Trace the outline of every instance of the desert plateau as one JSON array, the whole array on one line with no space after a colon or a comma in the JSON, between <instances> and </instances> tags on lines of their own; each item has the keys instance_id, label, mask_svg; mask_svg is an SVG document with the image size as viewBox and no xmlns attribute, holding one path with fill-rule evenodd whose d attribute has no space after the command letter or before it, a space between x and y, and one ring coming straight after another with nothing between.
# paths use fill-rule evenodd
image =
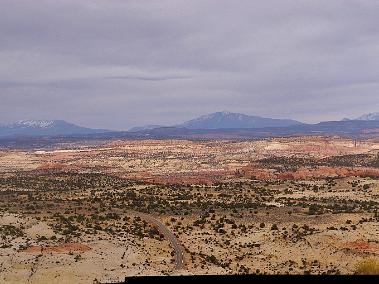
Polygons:
<instances>
[{"instance_id":1,"label":"desert plateau","mask_svg":"<svg viewBox=\"0 0 379 284\"><path fill-rule=\"evenodd\" d=\"M305 136L244 141L152 140L114 140L95 146L79 145L57 148L12 150L6 149L0 150L0 236L1 240L0 261L0 283L39 283L43 280L52 283L82 283L123 281L126 276L147 275L257 274L355 274L358 262L379 255L379 202L379 142L375 140L360 141L337 137Z\"/></svg>"}]
</instances>

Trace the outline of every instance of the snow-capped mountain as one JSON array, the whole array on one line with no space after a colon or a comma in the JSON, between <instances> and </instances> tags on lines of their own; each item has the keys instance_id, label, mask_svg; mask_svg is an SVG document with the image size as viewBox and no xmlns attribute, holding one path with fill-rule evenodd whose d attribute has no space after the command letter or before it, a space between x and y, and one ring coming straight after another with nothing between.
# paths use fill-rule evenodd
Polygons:
<instances>
[{"instance_id":1,"label":"snow-capped mountain","mask_svg":"<svg viewBox=\"0 0 379 284\"><path fill-rule=\"evenodd\" d=\"M5 124L0 125L0 137L13 136L25 136L48 135L62 135L83 134L102 133L108 131L101 129L94 129L83 127L78 126L74 124L61 120L21 120L13 123Z\"/></svg>"},{"instance_id":2,"label":"snow-capped mountain","mask_svg":"<svg viewBox=\"0 0 379 284\"><path fill-rule=\"evenodd\" d=\"M8 127L15 128L21 127L30 128L48 128L53 126L56 121L52 120L21 120L7 125Z\"/></svg>"},{"instance_id":3,"label":"snow-capped mountain","mask_svg":"<svg viewBox=\"0 0 379 284\"><path fill-rule=\"evenodd\" d=\"M373 121L379 121L379 112L375 112L377 113L373 113L365 114L357 118L356 120L360 120Z\"/></svg>"},{"instance_id":4,"label":"snow-capped mountain","mask_svg":"<svg viewBox=\"0 0 379 284\"><path fill-rule=\"evenodd\" d=\"M256 116L252 116L238 113L234 113L226 111L217 112L201 116L200 117L183 123L176 126L191 129L217 129L248 128L254 128L277 127L284 127L303 124L301 122L289 119L279 119L267 118Z\"/></svg>"}]
</instances>

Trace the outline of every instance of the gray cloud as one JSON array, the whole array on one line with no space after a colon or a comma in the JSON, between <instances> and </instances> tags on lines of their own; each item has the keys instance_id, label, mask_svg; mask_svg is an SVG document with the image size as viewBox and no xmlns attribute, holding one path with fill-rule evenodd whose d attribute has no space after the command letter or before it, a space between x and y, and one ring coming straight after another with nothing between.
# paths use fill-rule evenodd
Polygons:
<instances>
[{"instance_id":1,"label":"gray cloud","mask_svg":"<svg viewBox=\"0 0 379 284\"><path fill-rule=\"evenodd\" d=\"M364 112L379 111L379 17L379 2L368 0L319 0L315 1L279 0L255 1L197 0L191 1L167 0L155 1L47 0L23 1L3 0L0 12L0 120L4 122L21 119L64 119L87 126L122 129L137 125L156 123L168 124L180 122L208 112L227 110L273 117L287 117L311 122L357 116Z\"/></svg>"}]
</instances>

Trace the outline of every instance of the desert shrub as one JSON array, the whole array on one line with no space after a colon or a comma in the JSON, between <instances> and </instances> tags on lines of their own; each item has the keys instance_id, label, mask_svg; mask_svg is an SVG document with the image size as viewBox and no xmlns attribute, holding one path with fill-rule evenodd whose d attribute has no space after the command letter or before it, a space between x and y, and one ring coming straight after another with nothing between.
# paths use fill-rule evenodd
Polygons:
<instances>
[{"instance_id":1,"label":"desert shrub","mask_svg":"<svg viewBox=\"0 0 379 284\"><path fill-rule=\"evenodd\" d=\"M364 190L368 190L370 187L370 185L368 184L364 184L363 187Z\"/></svg>"},{"instance_id":2,"label":"desert shrub","mask_svg":"<svg viewBox=\"0 0 379 284\"><path fill-rule=\"evenodd\" d=\"M20 237L24 236L24 232L19 228L16 227L12 225L0 225L0 235L3 235L3 239L5 239L6 236L12 236L13 238Z\"/></svg>"},{"instance_id":3,"label":"desert shrub","mask_svg":"<svg viewBox=\"0 0 379 284\"><path fill-rule=\"evenodd\" d=\"M277 224L273 224L271 228L271 230L278 230L278 228Z\"/></svg>"},{"instance_id":4,"label":"desert shrub","mask_svg":"<svg viewBox=\"0 0 379 284\"><path fill-rule=\"evenodd\" d=\"M358 263L356 266L356 273L360 275L379 275L379 260L378 260L374 258L370 257L371 258L367 258L360 261Z\"/></svg>"}]
</instances>

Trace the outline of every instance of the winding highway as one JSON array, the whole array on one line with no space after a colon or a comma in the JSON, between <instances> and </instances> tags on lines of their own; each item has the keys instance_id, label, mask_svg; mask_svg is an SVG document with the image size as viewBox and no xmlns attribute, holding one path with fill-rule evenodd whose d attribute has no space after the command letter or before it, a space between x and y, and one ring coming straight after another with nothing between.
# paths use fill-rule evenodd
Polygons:
<instances>
[{"instance_id":1,"label":"winding highway","mask_svg":"<svg viewBox=\"0 0 379 284\"><path fill-rule=\"evenodd\" d=\"M152 225L157 228L158 231L163 234L163 235L170 243L175 252L175 256L176 270L178 270L183 269L184 265L184 249L182 245L181 245L176 237L163 223L152 216L147 214L135 211L128 211L132 214L139 217Z\"/></svg>"}]
</instances>

